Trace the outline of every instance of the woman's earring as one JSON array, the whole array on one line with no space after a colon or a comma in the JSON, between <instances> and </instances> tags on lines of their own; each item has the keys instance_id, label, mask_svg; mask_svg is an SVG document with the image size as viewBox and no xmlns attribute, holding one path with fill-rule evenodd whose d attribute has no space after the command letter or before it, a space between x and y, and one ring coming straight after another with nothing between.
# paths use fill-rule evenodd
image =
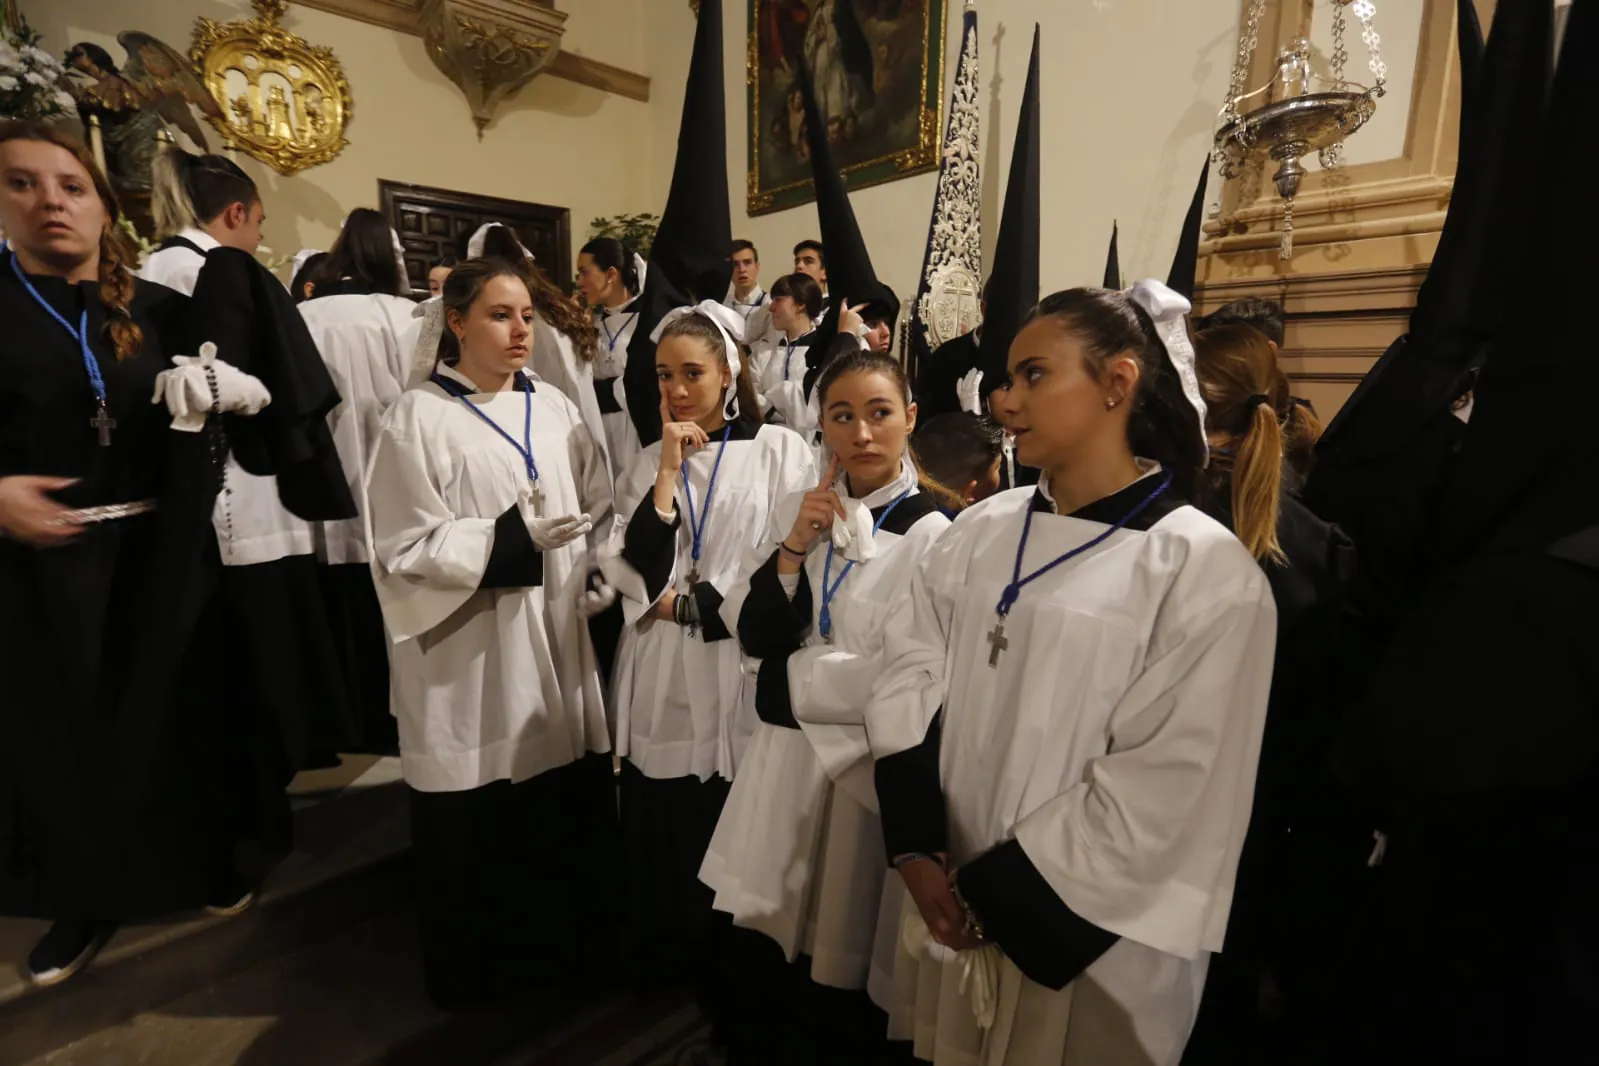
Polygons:
<instances>
[{"instance_id":1,"label":"woman's earring","mask_svg":"<svg viewBox=\"0 0 1599 1066\"><path fill-rule=\"evenodd\" d=\"M1116 407L1118 401L1114 398L1107 398L1105 403L1106 410L1110 410Z\"/></svg>"}]
</instances>

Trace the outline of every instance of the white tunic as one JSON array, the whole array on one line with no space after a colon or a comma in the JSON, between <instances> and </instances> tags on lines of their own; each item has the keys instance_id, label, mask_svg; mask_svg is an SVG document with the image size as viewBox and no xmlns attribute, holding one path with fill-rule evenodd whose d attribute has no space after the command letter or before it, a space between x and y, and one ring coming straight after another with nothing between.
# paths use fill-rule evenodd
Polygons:
<instances>
[{"instance_id":1,"label":"white tunic","mask_svg":"<svg viewBox=\"0 0 1599 1066\"><path fill-rule=\"evenodd\" d=\"M1188 505L1161 513L1148 529L1127 528L1025 587L1004 628L1009 645L996 668L989 665L996 604L1014 572L1016 548L1035 492L1023 488L996 496L964 513L922 562L908 599L889 622L884 665L866 718L874 754L880 761L919 745L939 708L944 708L939 763L952 859L958 868L1011 839L1075 915L1121 938L1059 993L1029 980L1007 959L999 959L995 1024L985 1040L960 989L961 963L940 964L907 951L898 921L914 910L897 877L889 880L871 991L891 1015L891 1036L917 1038L917 1054L938 1064L1025 1066L1177 1065L1194 1021L1209 954L1221 948L1238 856L1248 822L1273 660L1276 609L1262 570L1226 529ZM1106 531L1108 523L1047 511L1034 515L1023 575ZM1151 474L1103 503L1123 513L1155 485Z\"/></svg>"},{"instance_id":2,"label":"white tunic","mask_svg":"<svg viewBox=\"0 0 1599 1066\"><path fill-rule=\"evenodd\" d=\"M759 391L765 402L776 412L783 423L798 432L808 443L812 440L820 422L816 404L805 397L803 383L807 368L807 351L815 333L815 329L791 341L785 334L778 333L773 341L763 344L752 356L752 368L761 368L757 382Z\"/></svg>"},{"instance_id":3,"label":"white tunic","mask_svg":"<svg viewBox=\"0 0 1599 1066\"><path fill-rule=\"evenodd\" d=\"M292 556L312 554L316 546L313 525L292 514L280 503L276 476L258 476L247 472L230 452L224 466L224 490L219 492L213 509L213 524L217 533L221 562L227 566L245 566L265 563ZM158 283L191 296L205 261L205 256L186 247L176 246L153 253L140 271L141 279ZM199 229L186 229L178 235L207 252L221 246L219 242Z\"/></svg>"},{"instance_id":4,"label":"white tunic","mask_svg":"<svg viewBox=\"0 0 1599 1066\"><path fill-rule=\"evenodd\" d=\"M201 269L206 262L205 254L221 246L219 241L204 231L196 228L186 228L176 236L200 248L199 254L190 248L179 245L155 251L147 258L138 273L141 280L157 283L187 295L192 295Z\"/></svg>"},{"instance_id":5,"label":"white tunic","mask_svg":"<svg viewBox=\"0 0 1599 1066\"><path fill-rule=\"evenodd\" d=\"M345 294L318 297L300 304L301 313L336 386L342 402L328 415L328 423L359 515L353 519L315 524L318 559L327 564L368 563L370 559L365 533L365 476L384 415L403 393L421 323L413 315L415 304L406 298L385 294Z\"/></svg>"},{"instance_id":6,"label":"white tunic","mask_svg":"<svg viewBox=\"0 0 1599 1066\"><path fill-rule=\"evenodd\" d=\"M661 780L693 775L704 781L715 775L731 780L757 720L753 708L753 684L746 683L736 638L707 642L703 634L648 615L668 587L685 595L693 564L689 511L681 476L676 483L677 522L674 559L662 585L656 585L622 555L627 533L641 507L654 511L652 496L662 446L658 441L643 451L619 481L616 495L619 518L605 562L606 575L621 595L626 625L618 652L612 699L617 750L647 776ZM699 577L726 596L759 565L769 517L776 502L815 483L811 451L797 435L779 426L765 425L750 435L737 429L725 447L718 440L685 460L697 518L704 522L703 550L698 565ZM706 491L721 448L726 447L708 512L705 508ZM724 610L721 617L730 632L736 632L737 614Z\"/></svg>"},{"instance_id":7,"label":"white tunic","mask_svg":"<svg viewBox=\"0 0 1599 1066\"><path fill-rule=\"evenodd\" d=\"M594 363L581 359L570 337L556 329L541 316L536 316L535 335L530 360L530 367L539 380L547 382L557 389L576 406L593 439L604 448L607 468L614 475L606 445L605 425L597 401L594 384Z\"/></svg>"},{"instance_id":8,"label":"white tunic","mask_svg":"<svg viewBox=\"0 0 1599 1066\"><path fill-rule=\"evenodd\" d=\"M810 976L820 984L849 989L865 988L886 865L864 718L874 677L880 669L885 618L906 595L917 564L951 523L916 491L916 470L909 465L900 478L858 502L864 509L883 508L908 491L912 494L885 518L899 533L882 527L873 538L873 556L849 568L830 603L832 641L820 638L823 579L828 569L826 545L811 553L802 575L810 594L811 632L804 647L785 658L789 699L798 730L761 722L755 731L702 865L700 879L715 891L715 907L733 916L734 923L774 938L791 962L799 953L810 955ZM803 492L784 501L774 512L765 543L769 554L789 531L803 501ZM846 555L835 552L829 577L838 583Z\"/></svg>"},{"instance_id":9,"label":"white tunic","mask_svg":"<svg viewBox=\"0 0 1599 1066\"><path fill-rule=\"evenodd\" d=\"M730 285L723 304L740 314L745 323L744 342L751 348L771 331L770 296L764 289L758 286L752 290L748 297L742 300L737 297L734 287Z\"/></svg>"},{"instance_id":10,"label":"white tunic","mask_svg":"<svg viewBox=\"0 0 1599 1066\"><path fill-rule=\"evenodd\" d=\"M605 442L612 469L618 474L628 469L641 450L641 443L627 409L624 380L628 349L637 328L639 312L639 298L635 297L619 308L606 309L595 318L600 331L599 348L592 370L597 394L603 390L615 403L598 402L605 431Z\"/></svg>"},{"instance_id":11,"label":"white tunic","mask_svg":"<svg viewBox=\"0 0 1599 1066\"><path fill-rule=\"evenodd\" d=\"M463 791L501 780L519 782L609 747L595 658L576 603L586 578L584 539L542 554L542 584L532 588L479 589L494 544L496 519L513 507L532 518L523 456L456 397L430 380L406 392L383 419L367 482L376 584L391 643L392 706L398 721L403 772L408 785L423 791ZM543 497L538 514L553 516L587 513L598 522L609 515L612 495L599 449L570 402L551 387L534 387L531 438ZM466 398L519 442L522 438L527 395L515 390ZM440 374L471 387L467 380L447 367Z\"/></svg>"}]
</instances>

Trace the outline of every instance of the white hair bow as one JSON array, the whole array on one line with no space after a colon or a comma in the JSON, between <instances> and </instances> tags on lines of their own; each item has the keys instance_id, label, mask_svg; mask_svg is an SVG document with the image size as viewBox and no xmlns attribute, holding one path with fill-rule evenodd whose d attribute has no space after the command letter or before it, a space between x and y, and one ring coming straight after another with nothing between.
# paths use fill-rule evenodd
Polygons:
<instances>
[{"instance_id":1,"label":"white hair bow","mask_svg":"<svg viewBox=\"0 0 1599 1066\"><path fill-rule=\"evenodd\" d=\"M299 274L308 260L314 256L323 254L322 250L310 248L305 248L296 253L292 261L290 275L291 280Z\"/></svg>"},{"instance_id":2,"label":"white hair bow","mask_svg":"<svg viewBox=\"0 0 1599 1066\"><path fill-rule=\"evenodd\" d=\"M1126 291L1127 295L1150 315L1158 334L1177 373L1185 396L1198 415L1200 438L1206 465L1209 458L1208 440L1205 429L1207 409L1201 393L1195 368L1196 354L1188 336L1185 316L1193 309L1190 301L1159 280L1143 279Z\"/></svg>"},{"instance_id":3,"label":"white hair bow","mask_svg":"<svg viewBox=\"0 0 1599 1066\"><path fill-rule=\"evenodd\" d=\"M402 289L397 295L403 295L409 291L411 287L405 257L405 250L399 234L391 227L390 231L393 250L395 255Z\"/></svg>"},{"instance_id":4,"label":"white hair bow","mask_svg":"<svg viewBox=\"0 0 1599 1066\"><path fill-rule=\"evenodd\" d=\"M437 361L439 345L445 328L445 312L442 297L433 297L418 304L413 311L413 317L423 319L414 350L406 387L410 388L428 379L431 375Z\"/></svg>"},{"instance_id":5,"label":"white hair bow","mask_svg":"<svg viewBox=\"0 0 1599 1066\"><path fill-rule=\"evenodd\" d=\"M515 233L510 227L498 222L489 222L479 227L469 240L467 248L468 258L476 259L483 257L487 233L494 228L504 228L511 232L515 240ZM516 238L516 243L527 260L536 262L536 257Z\"/></svg>"},{"instance_id":6,"label":"white hair bow","mask_svg":"<svg viewBox=\"0 0 1599 1066\"><path fill-rule=\"evenodd\" d=\"M650 335L651 341L658 344L666 329L673 323L689 315L697 314L708 319L717 329L724 342L725 356L733 384L729 387L726 411L729 419L738 418L737 382L741 369L740 343L744 340L745 320L738 312L716 301L704 300L697 305L674 308L666 313Z\"/></svg>"},{"instance_id":7,"label":"white hair bow","mask_svg":"<svg viewBox=\"0 0 1599 1066\"><path fill-rule=\"evenodd\" d=\"M648 266L644 257L635 252L633 258L635 269L637 288L638 293L642 294L644 290L648 270Z\"/></svg>"}]
</instances>

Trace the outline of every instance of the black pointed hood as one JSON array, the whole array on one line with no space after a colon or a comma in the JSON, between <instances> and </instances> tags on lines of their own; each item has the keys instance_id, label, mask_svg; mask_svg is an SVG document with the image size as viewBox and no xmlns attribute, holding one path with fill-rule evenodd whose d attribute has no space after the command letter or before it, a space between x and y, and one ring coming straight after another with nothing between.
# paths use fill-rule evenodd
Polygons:
<instances>
[{"instance_id":1,"label":"black pointed hood","mask_svg":"<svg viewBox=\"0 0 1599 1066\"><path fill-rule=\"evenodd\" d=\"M1592 118L1599 101L1599 1L1575 0L1569 13L1559 66L1551 89L1536 184L1539 209L1512 282L1495 294L1502 309L1515 312L1514 325L1495 336L1474 394L1474 407L1444 513L1443 539L1448 556L1455 559L1475 550L1499 551L1546 550L1599 524L1599 442L1580 410L1599 390L1599 356L1594 349L1591 324L1592 248L1599 239L1599 217L1572 206L1583 202L1590 176L1599 165L1599 142L1592 137ZM1485 104L1490 106L1495 39L1500 32L1498 19L1489 41ZM1505 4L1499 10L1530 5L1548 17L1547 3Z\"/></svg>"},{"instance_id":2,"label":"black pointed hood","mask_svg":"<svg viewBox=\"0 0 1599 1066\"><path fill-rule=\"evenodd\" d=\"M815 95L809 67L801 57L794 62L803 98L816 205L828 281L828 313L814 334L807 352L808 371L802 387L808 396L832 352L838 333L839 310L846 301L853 306L873 304L881 306L896 321L899 307L898 298L890 288L878 280L856 218L841 170L837 165Z\"/></svg>"},{"instance_id":3,"label":"black pointed hood","mask_svg":"<svg viewBox=\"0 0 1599 1066\"><path fill-rule=\"evenodd\" d=\"M1109 244L1103 280L1103 287L1107 289L1118 290L1122 289L1121 270L1119 259L1119 223L1113 221L1113 229Z\"/></svg>"},{"instance_id":4,"label":"black pointed hood","mask_svg":"<svg viewBox=\"0 0 1599 1066\"><path fill-rule=\"evenodd\" d=\"M1027 315L1040 299L1040 154L1041 148L1040 71L1041 33L1036 24L1001 219L988 286L988 308L979 345L978 365L984 372L983 388L985 396L1008 380L1008 352Z\"/></svg>"},{"instance_id":5,"label":"black pointed hood","mask_svg":"<svg viewBox=\"0 0 1599 1066\"><path fill-rule=\"evenodd\" d=\"M1479 99L1479 86L1484 58L1485 42L1474 0L1457 0L1457 46L1461 77L1461 120L1462 134L1476 125L1476 111Z\"/></svg>"},{"instance_id":6,"label":"black pointed hood","mask_svg":"<svg viewBox=\"0 0 1599 1066\"><path fill-rule=\"evenodd\" d=\"M888 290L878 279L853 209L842 171L836 163L824 121L821 116L808 66L802 61L795 63L804 102L809 149L821 241L824 245L830 306L837 308L843 300L853 304L884 300Z\"/></svg>"},{"instance_id":7,"label":"black pointed hood","mask_svg":"<svg viewBox=\"0 0 1599 1066\"><path fill-rule=\"evenodd\" d=\"M652 443L660 437L659 392L654 366L655 345L649 337L668 310L704 299L722 300L733 271L728 255L732 240L727 177L722 0L701 0L681 119L677 155L668 199L652 246L644 288L639 301L639 320L628 354L625 386L630 415L643 443Z\"/></svg>"},{"instance_id":8,"label":"black pointed hood","mask_svg":"<svg viewBox=\"0 0 1599 1066\"><path fill-rule=\"evenodd\" d=\"M1321 451L1343 448L1363 460L1393 454L1410 440L1460 392L1499 324L1505 305L1495 294L1512 282L1535 202L1545 194L1535 185L1552 47L1552 5L1539 1L1501 4L1474 84L1464 81L1481 36L1464 23L1459 38L1462 49L1463 90L1461 150L1447 218L1410 322L1410 331L1385 353L1327 429Z\"/></svg>"},{"instance_id":9,"label":"black pointed hood","mask_svg":"<svg viewBox=\"0 0 1599 1066\"><path fill-rule=\"evenodd\" d=\"M1211 161L1207 154L1195 188L1167 279L1168 286L1192 302L1196 286L1197 267L1202 230L1204 207Z\"/></svg>"}]
</instances>

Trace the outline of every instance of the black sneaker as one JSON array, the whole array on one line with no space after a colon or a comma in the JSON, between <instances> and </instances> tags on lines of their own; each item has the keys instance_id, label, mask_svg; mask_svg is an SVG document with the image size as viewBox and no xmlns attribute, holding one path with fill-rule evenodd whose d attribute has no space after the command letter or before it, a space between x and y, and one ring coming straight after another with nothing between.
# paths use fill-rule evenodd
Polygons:
<instances>
[{"instance_id":1,"label":"black sneaker","mask_svg":"<svg viewBox=\"0 0 1599 1066\"><path fill-rule=\"evenodd\" d=\"M74 920L60 920L53 925L28 956L27 965L29 978L36 986L47 987L65 982L85 967L100 951L116 930L116 924L111 922Z\"/></svg>"}]
</instances>

